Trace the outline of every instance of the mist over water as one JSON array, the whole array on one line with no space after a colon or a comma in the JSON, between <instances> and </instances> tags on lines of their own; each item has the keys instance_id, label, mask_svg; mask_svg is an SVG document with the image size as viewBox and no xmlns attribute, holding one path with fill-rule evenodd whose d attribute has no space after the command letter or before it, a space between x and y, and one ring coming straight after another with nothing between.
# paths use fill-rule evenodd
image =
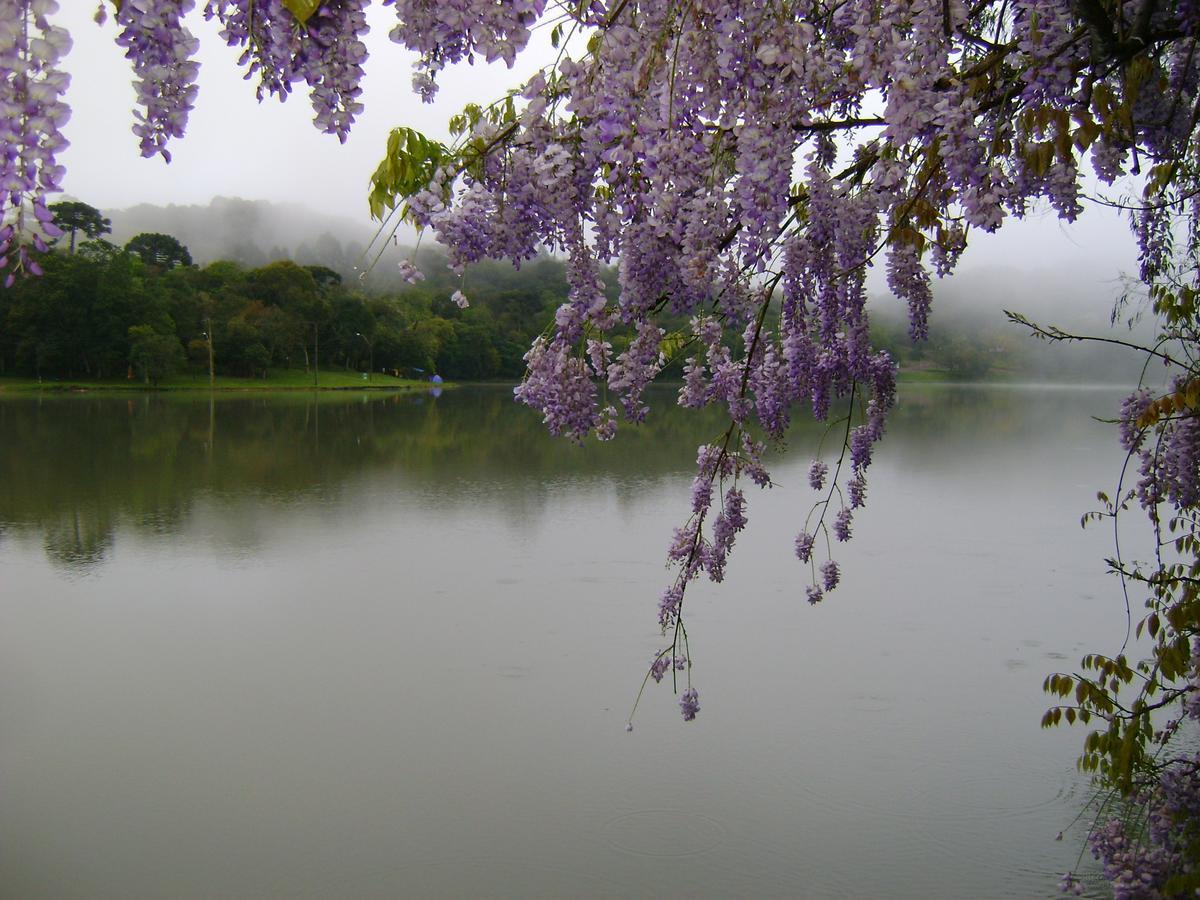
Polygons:
<instances>
[{"instance_id":1,"label":"mist over water","mask_svg":"<svg viewBox=\"0 0 1200 900\"><path fill-rule=\"evenodd\" d=\"M904 385L849 545L834 546L844 583L818 608L804 602L805 573L789 549L814 497L803 476L824 427L799 422L773 472L778 487L749 494L750 526L738 540L725 584L690 591L688 621L702 712L686 726L666 685L648 687L630 735L622 729L650 656L662 645L654 619L669 531L683 519L696 446L721 428L720 417L682 414L664 389L648 426L582 449L554 439L502 388L450 390L439 398L379 395L58 397L0 399L0 896L20 897L579 896L757 896L1031 897L1052 895L1061 872L1076 865L1083 830L1055 842L1089 795L1073 768L1083 733L1039 730L1042 678L1091 650L1116 650L1125 634L1119 586L1103 572L1111 535L1077 526L1099 489L1112 492L1122 458L1112 428L1091 418L1114 413L1120 390Z\"/></svg>"}]
</instances>

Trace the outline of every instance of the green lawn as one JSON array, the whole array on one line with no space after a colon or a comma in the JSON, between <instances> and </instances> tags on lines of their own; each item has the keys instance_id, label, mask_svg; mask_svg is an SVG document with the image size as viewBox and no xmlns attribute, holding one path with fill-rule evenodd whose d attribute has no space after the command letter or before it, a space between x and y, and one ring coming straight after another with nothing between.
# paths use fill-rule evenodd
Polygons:
<instances>
[{"instance_id":1,"label":"green lawn","mask_svg":"<svg viewBox=\"0 0 1200 900\"><path fill-rule=\"evenodd\" d=\"M42 379L0 377L0 391L69 391L80 390L141 391L152 389L139 380L122 378L96 380L82 379ZM368 382L360 372L347 372L341 369L320 372L317 387L322 390L339 389L370 389L415 390L429 388L428 382L399 378L377 373L372 375ZM313 390L313 374L298 370L282 370L271 374L266 378L243 378L216 376L215 383L216 390ZM157 390L209 390L208 374L185 374L162 380Z\"/></svg>"},{"instance_id":2,"label":"green lawn","mask_svg":"<svg viewBox=\"0 0 1200 900\"><path fill-rule=\"evenodd\" d=\"M944 370L928 368L929 369L902 369L898 372L897 381L901 383L923 383L946 382L952 380L948 372Z\"/></svg>"},{"instance_id":3,"label":"green lawn","mask_svg":"<svg viewBox=\"0 0 1200 900\"><path fill-rule=\"evenodd\" d=\"M1019 380L1023 373L1006 369L993 369L980 378L966 379L956 376L944 369L921 366L902 367L898 373L897 379L898 383L968 383L989 384L1009 382Z\"/></svg>"}]
</instances>

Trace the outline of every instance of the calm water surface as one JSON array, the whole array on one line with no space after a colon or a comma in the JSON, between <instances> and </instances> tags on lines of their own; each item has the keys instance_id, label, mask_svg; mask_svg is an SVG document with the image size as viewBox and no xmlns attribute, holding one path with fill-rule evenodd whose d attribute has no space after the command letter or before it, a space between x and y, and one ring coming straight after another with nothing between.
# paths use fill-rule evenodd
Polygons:
<instances>
[{"instance_id":1,"label":"calm water surface","mask_svg":"<svg viewBox=\"0 0 1200 900\"><path fill-rule=\"evenodd\" d=\"M1039 729L1042 678L1090 650L1116 650L1126 620L1117 585L1103 574L1109 535L1077 524L1099 488L1111 490L1121 459L1111 429L1088 418L1113 413L1118 392L1080 389L905 387L849 545L838 548L844 584L819 608L803 602L804 573L789 549L813 497L803 477L820 429L800 424L774 472L778 488L755 495L724 586L702 585L689 594L689 626L703 711L685 726L667 687L650 685L629 735L622 729L646 662L661 643L655 620L669 530L683 518L695 449L721 422L660 407L648 427L582 450L551 439L505 389L461 389L436 398L374 395L0 398L0 896L17 898L414 897L1052 897L1060 873L1076 863L1083 831L1055 841L1089 796L1073 765L1083 734Z\"/></svg>"}]
</instances>

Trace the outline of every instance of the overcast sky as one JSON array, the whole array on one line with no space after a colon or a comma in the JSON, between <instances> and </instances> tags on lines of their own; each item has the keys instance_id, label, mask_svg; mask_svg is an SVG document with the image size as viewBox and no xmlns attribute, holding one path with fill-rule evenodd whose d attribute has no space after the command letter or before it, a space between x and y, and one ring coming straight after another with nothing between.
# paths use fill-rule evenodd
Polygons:
<instances>
[{"instance_id":1,"label":"overcast sky","mask_svg":"<svg viewBox=\"0 0 1200 900\"><path fill-rule=\"evenodd\" d=\"M74 111L65 131L72 145L62 156L68 172L64 185L68 193L95 206L112 209L143 203L206 203L216 195L294 202L367 223L366 183L382 153L389 128L403 123L433 136L445 136L445 121L468 101L487 101L521 79L502 65L462 67L445 74L437 104L422 105L410 92L412 56L386 39L395 11L375 4L370 8L369 51L362 101L367 105L345 146L311 126L312 110L302 84L284 105L271 98L257 104L252 83L243 81L235 64L237 53L220 42L214 22L205 22L198 8L189 16L191 29L202 40L200 94L189 121L187 138L172 144L173 161L168 165L160 158L142 159L130 127L134 99L129 66L113 39L116 31L111 20L101 28L91 22L96 0L67 0L57 18L73 34L74 46L66 62L73 79L67 100ZM1103 286L1136 267L1136 254L1126 225L1114 211L1091 207L1079 223L1067 227L1045 210L1025 222L1007 224L998 235L974 235L962 268L1013 266L1029 270L1068 268Z\"/></svg>"},{"instance_id":2,"label":"overcast sky","mask_svg":"<svg viewBox=\"0 0 1200 900\"><path fill-rule=\"evenodd\" d=\"M296 202L365 221L368 177L383 154L388 129L401 123L444 138L446 120L467 102L495 95L518 81L517 74L501 66L463 66L446 77L436 105L421 104L410 91L412 55L387 39L387 31L396 18L393 9L372 5L369 15L371 29L363 98L366 108L345 145L314 128L306 86L300 84L285 104L271 98L256 102L253 82L244 81L236 64L238 52L223 45L215 21L207 23L197 8L189 17L189 25L201 41L200 94L187 126L187 138L171 143L172 162L140 158L130 112L135 102L129 64L113 40L116 33L112 20L100 28L91 20L97 0L68 0L57 17L71 32L75 43L66 63L73 79L67 98L73 114L65 132L72 145L62 158L68 170L65 190L94 206L121 207L139 203L204 203L215 195Z\"/></svg>"}]
</instances>

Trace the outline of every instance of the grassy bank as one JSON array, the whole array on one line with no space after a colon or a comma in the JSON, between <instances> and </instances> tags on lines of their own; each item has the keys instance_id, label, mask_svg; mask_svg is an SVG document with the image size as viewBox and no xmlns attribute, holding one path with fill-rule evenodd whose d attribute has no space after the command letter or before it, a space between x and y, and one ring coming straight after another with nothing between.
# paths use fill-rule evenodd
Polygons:
<instances>
[{"instance_id":1,"label":"grassy bank","mask_svg":"<svg viewBox=\"0 0 1200 900\"><path fill-rule=\"evenodd\" d=\"M206 391L210 388L207 374L189 374L163 379L156 388L139 380L123 377L106 379L68 378L29 378L0 376L0 392L73 391ZM401 378L375 372L368 382L361 372L333 369L320 372L317 390L424 390L431 387L430 382ZM265 378L216 377L214 386L217 391L310 391L314 389L312 373L301 370L277 370ZM965 379L948 371L924 363L902 367L897 375L900 383L959 383ZM967 379L982 383L1012 381L1020 374L1007 370L993 370L980 379Z\"/></svg>"},{"instance_id":2,"label":"grassy bank","mask_svg":"<svg viewBox=\"0 0 1200 900\"><path fill-rule=\"evenodd\" d=\"M926 365L901 366L896 380L900 383L974 383L983 384L1013 382L1032 377L1027 373L1006 369L994 368L981 377L964 377L947 370Z\"/></svg>"},{"instance_id":3,"label":"grassy bank","mask_svg":"<svg viewBox=\"0 0 1200 900\"><path fill-rule=\"evenodd\" d=\"M208 391L210 386L207 375L192 375L188 374L165 379L155 387L136 379L119 378L107 379L41 379L0 377L0 392L73 391L138 391L157 390L180 391ZM372 375L369 381L363 378L362 373L332 370L320 372L315 388L319 390L425 390L432 386L428 382L394 377L378 373ZM244 378L217 376L213 386L218 391L310 391L314 389L313 373L300 370L284 370L262 378Z\"/></svg>"}]
</instances>

